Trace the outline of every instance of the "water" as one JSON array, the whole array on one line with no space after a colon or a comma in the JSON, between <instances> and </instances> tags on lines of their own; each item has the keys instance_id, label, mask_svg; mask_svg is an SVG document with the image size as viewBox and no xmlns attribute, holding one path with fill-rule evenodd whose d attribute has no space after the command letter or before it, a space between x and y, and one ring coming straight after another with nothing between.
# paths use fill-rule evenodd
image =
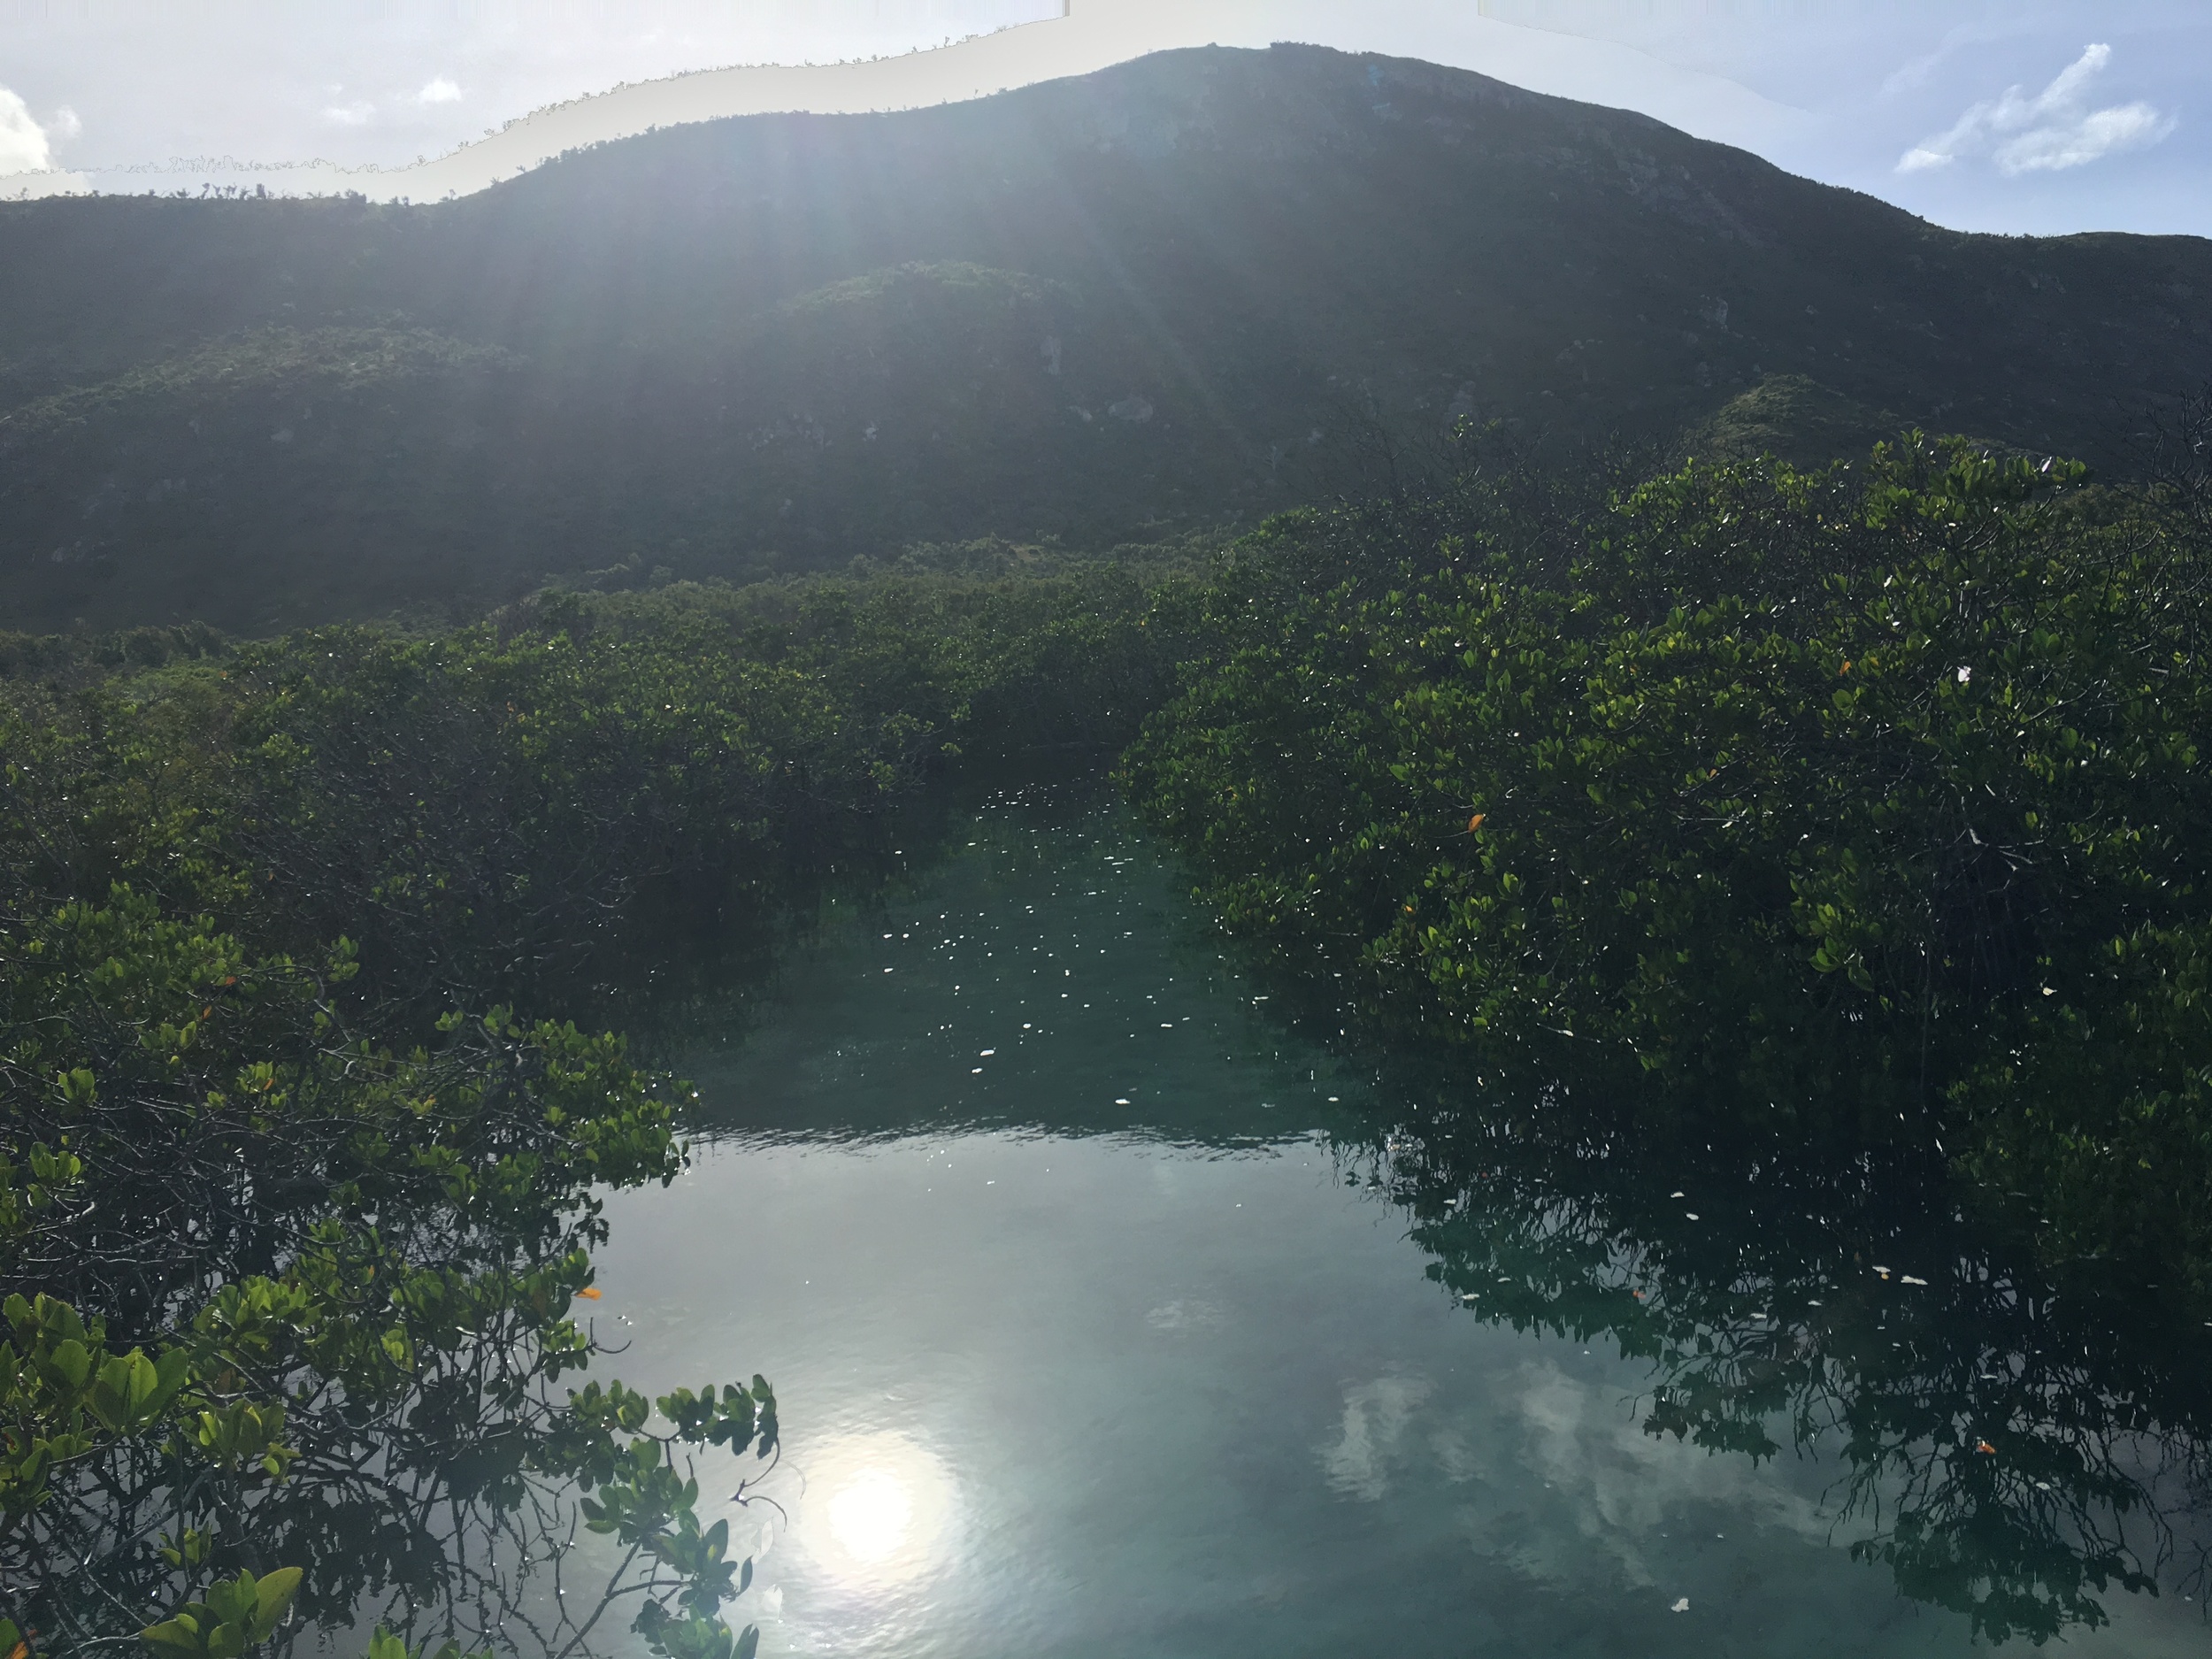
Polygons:
<instances>
[{"instance_id":1,"label":"water","mask_svg":"<svg viewBox=\"0 0 2212 1659\"><path fill-rule=\"evenodd\" d=\"M1878 1281L1755 1210L1756 1182L1694 1194L1695 1162L1588 1181L1408 1134L1371 1135L1391 1108L1371 1071L1314 1042L1238 970L1123 818L1094 803L995 803L947 861L879 909L847 914L794 965L765 1018L690 1057L705 1130L693 1170L672 1188L613 1198L596 1326L627 1351L597 1367L652 1391L765 1371L784 1402L786 1451L757 1504L724 1509L759 1553L755 1587L733 1609L763 1625L764 1653L997 1655L1952 1654L1974 1646L1970 1618L1931 1601L1974 1594L1975 1571L1921 1576L1914 1596L1850 1545L1890 1535L1901 1512L1951 1515L1973 1550L2062 1579L2105 1517L2036 1438L2157 1500L2123 1545L2159 1568L2162 1594L2101 1593L2108 1628L2069 1630L2076 1651L2142 1655L2207 1650L2179 1490L2136 1414L2116 1432L2003 1345L2011 1327L1899 1284L1926 1238L1882 1220L1900 1263ZM1785 1327L1793 1355L1822 1344L1818 1381L1714 1408L1715 1353L1755 1383ZM1920 1414L1855 1493L1842 1440L1901 1399ZM1791 1192L1814 1239L1856 1239L1870 1221ZM1910 1451L2004 1414L2005 1453ZM1646 1432L1670 1398L1689 1436ZM1743 1450L1746 1422L1772 1437L1775 1455ZM1812 1408L1801 1433L1779 1408Z\"/></svg>"}]
</instances>

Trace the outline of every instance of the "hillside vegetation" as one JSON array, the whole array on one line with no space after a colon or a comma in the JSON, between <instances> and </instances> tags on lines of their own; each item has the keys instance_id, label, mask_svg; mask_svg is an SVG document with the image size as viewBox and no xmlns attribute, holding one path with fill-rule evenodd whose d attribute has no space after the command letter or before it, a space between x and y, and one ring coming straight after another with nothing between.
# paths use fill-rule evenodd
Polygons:
<instances>
[{"instance_id":1,"label":"hillside vegetation","mask_svg":"<svg viewBox=\"0 0 2212 1659\"><path fill-rule=\"evenodd\" d=\"M1420 448L1462 418L1507 419L1565 445L1617 431L1669 440L1778 378L1784 389L1709 430L1715 442L1817 461L1912 422L2108 465L2125 460L2122 411L2212 377L2212 246L2193 238L1963 236L1635 117L1414 62L1288 48L1178 52L965 104L873 117L755 117L660 132L572 156L466 200L408 207L348 201L65 199L0 208L0 625L36 631L208 620L235 634L398 613L456 622L557 576L621 564L737 581L983 535L1082 551L1162 539L1387 482L1386 446Z\"/></svg>"}]
</instances>

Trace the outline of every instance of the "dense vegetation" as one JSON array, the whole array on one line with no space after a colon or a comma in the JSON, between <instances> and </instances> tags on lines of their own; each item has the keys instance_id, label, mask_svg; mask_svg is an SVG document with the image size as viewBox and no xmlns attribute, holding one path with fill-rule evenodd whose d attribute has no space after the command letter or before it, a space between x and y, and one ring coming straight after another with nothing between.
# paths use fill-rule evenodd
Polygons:
<instances>
[{"instance_id":1,"label":"dense vegetation","mask_svg":"<svg viewBox=\"0 0 2212 1659\"><path fill-rule=\"evenodd\" d=\"M379 1608L414 1638L513 1643L506 1620L564 1652L618 1604L657 1653L726 1659L751 1649L720 1620L750 1572L698 1513L695 1456L773 1450L776 1401L763 1379L648 1402L614 1383L565 1389L595 1347L572 1310L590 1288L599 1186L668 1179L681 1164L672 1080L641 1071L618 1039L512 1011L519 1003L604 1013L638 918L687 911L757 947L803 919L826 884L864 879L920 780L959 751L1125 738L1166 676L1130 575L1105 570L1031 580L912 576L793 590L544 595L518 612L436 639L341 628L225 651L200 634L144 634L81 650L17 641L0 715L4 1155L0 1166L0 1279L10 1329L0 1348L0 1552L10 1622L60 1652L145 1626L154 1643L229 1659L293 1610L333 1627ZM587 1526L613 1540L605 1597L557 1596L564 1516L580 1487Z\"/></svg>"},{"instance_id":2,"label":"dense vegetation","mask_svg":"<svg viewBox=\"0 0 2212 1659\"><path fill-rule=\"evenodd\" d=\"M39 631L205 620L239 634L394 615L452 627L545 581L629 558L699 580L831 569L906 542L999 535L1087 552L1264 515L1343 489L1371 434L1428 442L1469 414L1579 440L1697 426L1835 455L1872 442L1874 411L2116 464L2125 447L2111 411L2212 374L2212 243L2193 238L1962 235L1648 121L1415 62L1287 47L1177 52L966 104L878 116L766 116L676 127L568 157L468 198L432 204L109 197L0 204L0 626ZM1816 385L1801 398L1761 396L1774 379Z\"/></svg>"},{"instance_id":3,"label":"dense vegetation","mask_svg":"<svg viewBox=\"0 0 2212 1659\"><path fill-rule=\"evenodd\" d=\"M1381 1030L1466 1048L1476 1068L1507 1065L1788 1136L1926 1140L1988 1193L2024 1194L2055 1256L2122 1253L2212 1288L2212 1047L2205 1037L2208 890L2206 543L2194 517L2149 497L2083 488L2078 468L1912 443L1855 469L1695 465L1613 492L1479 470L1441 491L1363 509L1287 517L1247 545L1205 601L1203 633L1219 644L1129 757L1129 783L1151 818L1196 861L1225 922L1274 959L1310 968Z\"/></svg>"}]
</instances>

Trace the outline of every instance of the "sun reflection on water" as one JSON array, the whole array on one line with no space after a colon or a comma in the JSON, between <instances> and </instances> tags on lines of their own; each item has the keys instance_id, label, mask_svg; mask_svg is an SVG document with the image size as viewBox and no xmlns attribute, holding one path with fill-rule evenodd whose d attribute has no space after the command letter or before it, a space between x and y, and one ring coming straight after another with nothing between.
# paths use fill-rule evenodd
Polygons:
<instances>
[{"instance_id":1,"label":"sun reflection on water","mask_svg":"<svg viewBox=\"0 0 2212 1659\"><path fill-rule=\"evenodd\" d=\"M906 1486L892 1471L872 1466L863 1470L830 1498L826 1507L830 1533L836 1545L856 1562L872 1566L893 1556L905 1542L912 1516L912 1500Z\"/></svg>"},{"instance_id":2,"label":"sun reflection on water","mask_svg":"<svg viewBox=\"0 0 2212 1659\"><path fill-rule=\"evenodd\" d=\"M956 1493L952 1478L942 1460L904 1434L883 1432L839 1437L806 1457L807 1489L795 1535L825 1570L856 1589L886 1586L912 1579L937 1565L950 1547Z\"/></svg>"}]
</instances>

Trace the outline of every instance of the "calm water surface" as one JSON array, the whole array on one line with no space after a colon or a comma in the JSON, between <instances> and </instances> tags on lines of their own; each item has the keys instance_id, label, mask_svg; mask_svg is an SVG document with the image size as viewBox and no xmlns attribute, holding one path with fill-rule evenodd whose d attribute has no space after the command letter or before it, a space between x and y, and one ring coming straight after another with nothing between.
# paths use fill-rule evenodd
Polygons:
<instances>
[{"instance_id":1,"label":"calm water surface","mask_svg":"<svg viewBox=\"0 0 2212 1659\"><path fill-rule=\"evenodd\" d=\"M1124 818L1097 807L1030 798L993 803L943 864L879 909L849 915L795 965L764 1018L689 1057L709 1132L677 1186L611 1200L597 1331L629 1349L603 1368L649 1390L765 1371L784 1404L786 1456L764 1488L780 1504L730 1511L758 1555L756 1586L733 1610L763 1624L764 1652L900 1655L1950 1655L1973 1647L1967 1618L1901 1594L1887 1566L1853 1560L1849 1546L1886 1525L1894 1494L1852 1505L1832 1432L1762 1458L1645 1432L1655 1371L1604 1333L1536 1335L1487 1318L1462 1271L1432 1271L1452 1210L1416 1210L1359 1130L1373 1084L1307 1040L1240 973ZM2183 1557L2171 1550L2162 1594L2106 1594L2112 1625L2069 1636L2074 1652L2202 1655L2211 1647ZM1695 1225L1722 1225L1725 1199L1706 1199Z\"/></svg>"}]
</instances>

